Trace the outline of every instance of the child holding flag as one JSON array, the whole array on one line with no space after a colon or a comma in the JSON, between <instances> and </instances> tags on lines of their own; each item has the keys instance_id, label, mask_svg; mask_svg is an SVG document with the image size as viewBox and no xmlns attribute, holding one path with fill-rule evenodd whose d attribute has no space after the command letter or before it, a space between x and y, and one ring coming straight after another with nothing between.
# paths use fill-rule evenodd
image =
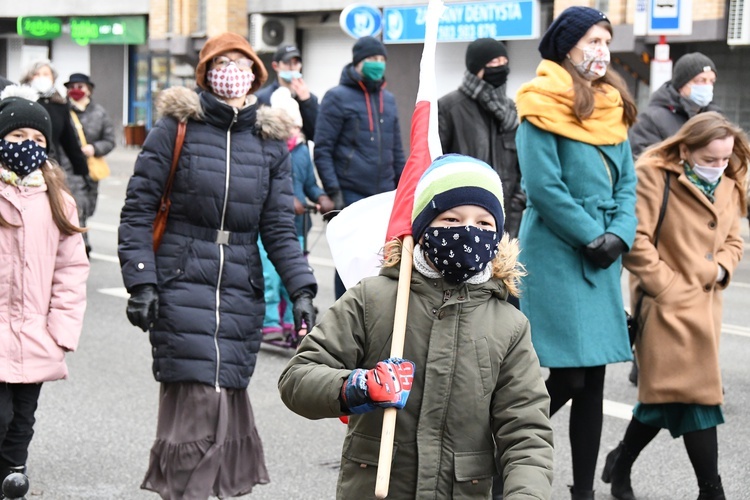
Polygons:
<instances>
[{"instance_id":1,"label":"child holding flag","mask_svg":"<svg viewBox=\"0 0 750 500\"><path fill-rule=\"evenodd\" d=\"M550 498L553 454L548 409L549 401L531 340L528 320L506 300L517 291L522 269L517 262L518 244L503 233L504 216L501 180L486 163L463 155L446 155L436 159L418 181L415 191L410 230L416 244L413 253L403 252L413 263L403 358L387 358L393 333L399 268L402 264L401 240L393 239L386 245L384 265L379 276L366 278L345 293L307 336L279 379L279 387L284 403L296 413L311 419L352 415L344 445L336 498L367 498L375 485L383 408L398 408L389 498L490 498L496 448L501 458L500 469L504 479L505 498Z\"/></svg>"}]
</instances>

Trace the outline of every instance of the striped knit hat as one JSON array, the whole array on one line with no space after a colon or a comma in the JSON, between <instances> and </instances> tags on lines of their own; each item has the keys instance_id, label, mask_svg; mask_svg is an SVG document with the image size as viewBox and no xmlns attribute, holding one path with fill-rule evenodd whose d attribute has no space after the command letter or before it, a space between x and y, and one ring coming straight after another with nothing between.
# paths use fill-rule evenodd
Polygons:
<instances>
[{"instance_id":1,"label":"striped knit hat","mask_svg":"<svg viewBox=\"0 0 750 500\"><path fill-rule=\"evenodd\" d=\"M447 154L436 159L420 178L415 191L412 218L412 235L417 242L434 219L440 214L452 208L462 205L475 205L484 208L494 216L498 233L502 234L504 223L504 208L502 184L498 174L487 163L468 156L456 154Z\"/></svg>"}]
</instances>

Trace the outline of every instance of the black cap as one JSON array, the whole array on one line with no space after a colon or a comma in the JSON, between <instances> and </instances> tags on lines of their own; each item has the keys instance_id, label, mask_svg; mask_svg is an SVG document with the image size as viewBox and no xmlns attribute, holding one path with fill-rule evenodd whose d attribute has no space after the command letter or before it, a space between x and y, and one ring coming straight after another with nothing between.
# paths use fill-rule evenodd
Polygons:
<instances>
[{"instance_id":1,"label":"black cap","mask_svg":"<svg viewBox=\"0 0 750 500\"><path fill-rule=\"evenodd\" d=\"M81 73L74 73L70 75L70 76L68 81L63 84L67 87L71 84L78 83L84 83L88 85L92 90L95 86L94 83L90 79L88 75Z\"/></svg>"},{"instance_id":2,"label":"black cap","mask_svg":"<svg viewBox=\"0 0 750 500\"><path fill-rule=\"evenodd\" d=\"M385 47L381 41L371 36L366 36L358 39L355 43L352 49L353 58L352 62L355 66L361 61L366 58L378 55L381 55L387 58L387 52Z\"/></svg>"},{"instance_id":3,"label":"black cap","mask_svg":"<svg viewBox=\"0 0 750 500\"><path fill-rule=\"evenodd\" d=\"M31 128L39 131L45 136L47 143L47 151L51 147L52 135L52 127L50 117L46 109L39 103L20 97L5 97L0 102L0 138L4 138L8 133L20 128Z\"/></svg>"},{"instance_id":4,"label":"black cap","mask_svg":"<svg viewBox=\"0 0 750 500\"><path fill-rule=\"evenodd\" d=\"M301 60L301 54L299 50L296 46L292 45L286 45L278 48L273 57L273 62L289 62L292 58L297 58Z\"/></svg>"},{"instance_id":5,"label":"black cap","mask_svg":"<svg viewBox=\"0 0 750 500\"><path fill-rule=\"evenodd\" d=\"M559 63L563 61L566 56L591 27L600 22L609 22L608 18L601 12L589 7L574 6L566 9L556 18L544 34L539 45L539 52L543 58Z\"/></svg>"},{"instance_id":6,"label":"black cap","mask_svg":"<svg viewBox=\"0 0 750 500\"><path fill-rule=\"evenodd\" d=\"M507 50L505 46L501 41L490 38L482 38L472 41L467 48L465 58L466 67L469 72L476 75L487 63L498 57L502 56L508 58Z\"/></svg>"}]
</instances>

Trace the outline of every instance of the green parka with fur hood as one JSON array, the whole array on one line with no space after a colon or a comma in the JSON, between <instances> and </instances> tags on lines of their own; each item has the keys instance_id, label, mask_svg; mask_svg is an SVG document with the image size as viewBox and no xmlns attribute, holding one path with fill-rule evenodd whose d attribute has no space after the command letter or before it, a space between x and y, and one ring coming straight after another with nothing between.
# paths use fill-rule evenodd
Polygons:
<instances>
[{"instance_id":1,"label":"green parka with fur hood","mask_svg":"<svg viewBox=\"0 0 750 500\"><path fill-rule=\"evenodd\" d=\"M431 279L413 271L403 357L416 363L414 382L406 407L398 412L388 499L490 498L496 448L501 459L506 499L550 499L553 461L552 432L548 416L549 399L532 344L528 320L506 300L508 293L502 279L494 278L483 284L463 284L453 287L441 279ZM310 419L344 416L339 400L342 385L354 368L373 368L378 361L389 358L399 268L384 268L379 276L364 279L338 300L306 338L280 377L279 387L284 403L295 412ZM382 408L362 415L351 415L344 443L337 492L337 499L373 499L383 412ZM517 273L514 254L509 270Z\"/></svg>"}]
</instances>

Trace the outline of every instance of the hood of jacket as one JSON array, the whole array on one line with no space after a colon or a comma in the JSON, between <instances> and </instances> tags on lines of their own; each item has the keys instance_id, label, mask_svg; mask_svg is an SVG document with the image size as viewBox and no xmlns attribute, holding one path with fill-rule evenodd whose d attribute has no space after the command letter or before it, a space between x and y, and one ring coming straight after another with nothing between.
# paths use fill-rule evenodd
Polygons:
<instances>
[{"instance_id":1,"label":"hood of jacket","mask_svg":"<svg viewBox=\"0 0 750 500\"><path fill-rule=\"evenodd\" d=\"M279 110L266 107L258 108L257 100L254 95L249 96L245 107L238 111L236 118L236 123L232 125L235 115L234 108L228 105L209 92L204 91L199 93L186 87L170 87L160 93L157 103L157 111L160 116L170 116L178 121L185 122L189 120L202 121L220 128L228 128L233 125L234 130L242 130L248 128L254 128L257 133L265 139L276 140L285 140L289 137L292 124L291 119Z\"/></svg>"}]
</instances>

